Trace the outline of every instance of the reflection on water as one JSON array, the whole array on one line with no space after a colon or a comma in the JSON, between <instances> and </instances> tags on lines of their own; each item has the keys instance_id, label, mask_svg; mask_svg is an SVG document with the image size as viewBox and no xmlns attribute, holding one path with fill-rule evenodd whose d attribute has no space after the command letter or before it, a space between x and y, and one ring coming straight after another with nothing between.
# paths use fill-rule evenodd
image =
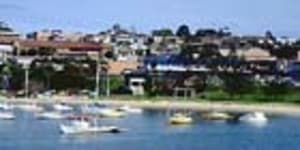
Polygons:
<instances>
[{"instance_id":1,"label":"reflection on water","mask_svg":"<svg viewBox=\"0 0 300 150\"><path fill-rule=\"evenodd\" d=\"M124 128L129 128L128 132L117 134L97 134L75 135L60 135L58 126L62 121L35 120L32 114L18 112L16 121L0 121L0 149L27 150L27 149L60 150L97 150L101 149L110 150L120 149L125 150L143 150L164 149L181 150L185 149L190 150L199 149L220 150L244 150L261 149L284 150L297 149L300 145L300 130L298 130L300 123L300 118L283 117L273 118L266 124L251 124L236 122L225 122L205 121L196 117L193 124L181 126L173 126L168 124L168 119L164 112L156 111L147 111L140 115L132 115L119 119L107 119L99 120L100 124L107 125L115 125Z\"/></svg>"}]
</instances>

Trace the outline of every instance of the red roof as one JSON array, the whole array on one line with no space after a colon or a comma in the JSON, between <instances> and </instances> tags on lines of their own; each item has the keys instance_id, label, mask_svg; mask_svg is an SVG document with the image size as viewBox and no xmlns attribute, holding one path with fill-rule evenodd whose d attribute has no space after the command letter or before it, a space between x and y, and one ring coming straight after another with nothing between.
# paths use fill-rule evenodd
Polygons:
<instances>
[{"instance_id":1,"label":"red roof","mask_svg":"<svg viewBox=\"0 0 300 150\"><path fill-rule=\"evenodd\" d=\"M97 43L76 42L60 41L43 41L25 40L20 40L19 42L19 46L22 47L29 48L33 48L48 47L58 49L69 49L73 51L83 51L81 50L88 51L101 51L102 49L102 45Z\"/></svg>"}]
</instances>

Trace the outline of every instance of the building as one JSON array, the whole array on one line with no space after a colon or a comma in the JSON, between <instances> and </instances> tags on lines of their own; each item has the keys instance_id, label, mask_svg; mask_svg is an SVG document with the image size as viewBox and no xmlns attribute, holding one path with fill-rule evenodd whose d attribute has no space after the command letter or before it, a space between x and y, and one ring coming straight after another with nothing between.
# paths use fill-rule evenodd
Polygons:
<instances>
[{"instance_id":1,"label":"building","mask_svg":"<svg viewBox=\"0 0 300 150\"><path fill-rule=\"evenodd\" d=\"M57 29L52 30L44 29L46 30L38 31L31 33L27 34L27 39L31 40L42 41L62 41L77 42L82 41L85 35L84 34L79 32L71 33L65 33L61 30Z\"/></svg>"},{"instance_id":2,"label":"building","mask_svg":"<svg viewBox=\"0 0 300 150\"><path fill-rule=\"evenodd\" d=\"M55 51L51 53L57 56L89 56L97 59L99 52L103 49L103 45L101 44L94 43L78 42L58 41L45 41L25 40L19 40L17 46L18 54L27 53L31 50L38 50L36 51L43 49L51 49Z\"/></svg>"},{"instance_id":3,"label":"building","mask_svg":"<svg viewBox=\"0 0 300 150\"><path fill-rule=\"evenodd\" d=\"M13 55L13 51L14 49L13 45L4 43L0 43L0 61L1 63L6 61L7 59Z\"/></svg>"},{"instance_id":4,"label":"building","mask_svg":"<svg viewBox=\"0 0 300 150\"><path fill-rule=\"evenodd\" d=\"M265 49L263 49L256 47L251 47L253 48L245 49L238 49L236 53L237 53L237 56L243 58L247 61L276 61L276 57L271 55L270 51Z\"/></svg>"}]
</instances>

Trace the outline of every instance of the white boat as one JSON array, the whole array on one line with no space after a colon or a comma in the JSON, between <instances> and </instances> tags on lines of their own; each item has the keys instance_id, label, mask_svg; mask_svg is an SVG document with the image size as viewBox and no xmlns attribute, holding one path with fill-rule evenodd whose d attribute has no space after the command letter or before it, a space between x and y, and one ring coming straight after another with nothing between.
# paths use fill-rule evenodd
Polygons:
<instances>
[{"instance_id":1,"label":"white boat","mask_svg":"<svg viewBox=\"0 0 300 150\"><path fill-rule=\"evenodd\" d=\"M189 116L181 113L177 113L175 114L172 116L171 116L169 120L170 124L176 125L187 124L191 124L193 121L192 117Z\"/></svg>"},{"instance_id":2,"label":"white boat","mask_svg":"<svg viewBox=\"0 0 300 150\"><path fill-rule=\"evenodd\" d=\"M127 105L120 107L118 110L128 113L137 114L139 114L143 112L143 109L137 108L133 108Z\"/></svg>"},{"instance_id":3,"label":"white boat","mask_svg":"<svg viewBox=\"0 0 300 150\"><path fill-rule=\"evenodd\" d=\"M106 108L104 109L102 109L99 113L100 116L108 118L120 118L125 116L125 113L121 111L115 110L117 109Z\"/></svg>"},{"instance_id":4,"label":"white boat","mask_svg":"<svg viewBox=\"0 0 300 150\"><path fill-rule=\"evenodd\" d=\"M5 110L10 110L14 109L14 105L12 105L4 103L0 103L0 109Z\"/></svg>"},{"instance_id":5,"label":"white boat","mask_svg":"<svg viewBox=\"0 0 300 150\"><path fill-rule=\"evenodd\" d=\"M39 113L35 115L36 118L41 119L51 119L56 120L65 119L66 117L66 116L59 112L42 112L44 113Z\"/></svg>"},{"instance_id":6,"label":"white boat","mask_svg":"<svg viewBox=\"0 0 300 150\"><path fill-rule=\"evenodd\" d=\"M60 129L61 133L66 134L80 134L97 133L115 133L120 132L122 131L118 128L114 126L103 126L91 125L91 123L87 121L83 120L74 120L76 121L72 121L70 125L61 124L60 127Z\"/></svg>"},{"instance_id":7,"label":"white boat","mask_svg":"<svg viewBox=\"0 0 300 150\"><path fill-rule=\"evenodd\" d=\"M268 122L268 119L264 113L260 112L256 112L252 113L249 113L240 117L239 120L239 121L247 123L256 124L264 124Z\"/></svg>"},{"instance_id":8,"label":"white boat","mask_svg":"<svg viewBox=\"0 0 300 150\"><path fill-rule=\"evenodd\" d=\"M20 110L30 112L40 112L44 110L44 108L35 104L22 104L24 105L19 105L17 106Z\"/></svg>"},{"instance_id":9,"label":"white boat","mask_svg":"<svg viewBox=\"0 0 300 150\"><path fill-rule=\"evenodd\" d=\"M15 119L15 115L11 112L0 112L0 119L3 120L11 120Z\"/></svg>"},{"instance_id":10,"label":"white boat","mask_svg":"<svg viewBox=\"0 0 300 150\"><path fill-rule=\"evenodd\" d=\"M235 118L231 115L227 113L215 112L209 112L211 113L206 113L202 115L201 114L201 118L205 119L206 120L231 120Z\"/></svg>"},{"instance_id":11,"label":"white boat","mask_svg":"<svg viewBox=\"0 0 300 150\"><path fill-rule=\"evenodd\" d=\"M72 111L73 109L74 108L65 104L54 104L53 107L54 110L59 111Z\"/></svg>"},{"instance_id":12,"label":"white boat","mask_svg":"<svg viewBox=\"0 0 300 150\"><path fill-rule=\"evenodd\" d=\"M103 109L105 108L101 108L94 106L83 106L79 109L82 111L80 112L84 114L95 115L100 115L102 110Z\"/></svg>"}]
</instances>

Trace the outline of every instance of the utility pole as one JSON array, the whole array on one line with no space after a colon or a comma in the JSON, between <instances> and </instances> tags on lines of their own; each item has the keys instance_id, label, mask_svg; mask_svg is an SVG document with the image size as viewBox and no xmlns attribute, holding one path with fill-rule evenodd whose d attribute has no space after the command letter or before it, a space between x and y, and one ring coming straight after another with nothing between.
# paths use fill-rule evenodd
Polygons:
<instances>
[{"instance_id":1,"label":"utility pole","mask_svg":"<svg viewBox=\"0 0 300 150\"><path fill-rule=\"evenodd\" d=\"M106 73L106 96L109 97L110 95L110 77L108 71Z\"/></svg>"},{"instance_id":2,"label":"utility pole","mask_svg":"<svg viewBox=\"0 0 300 150\"><path fill-rule=\"evenodd\" d=\"M96 67L96 79L95 83L96 81L95 85L96 83L95 88L95 95L94 96L95 100L98 100L99 96L99 90L100 86L99 88L100 80L100 70L101 72L100 68L101 70L100 65L100 51L98 54L97 60L96 64L97 62Z\"/></svg>"},{"instance_id":3,"label":"utility pole","mask_svg":"<svg viewBox=\"0 0 300 150\"><path fill-rule=\"evenodd\" d=\"M25 66L25 97L28 101L29 95L29 66Z\"/></svg>"}]
</instances>

